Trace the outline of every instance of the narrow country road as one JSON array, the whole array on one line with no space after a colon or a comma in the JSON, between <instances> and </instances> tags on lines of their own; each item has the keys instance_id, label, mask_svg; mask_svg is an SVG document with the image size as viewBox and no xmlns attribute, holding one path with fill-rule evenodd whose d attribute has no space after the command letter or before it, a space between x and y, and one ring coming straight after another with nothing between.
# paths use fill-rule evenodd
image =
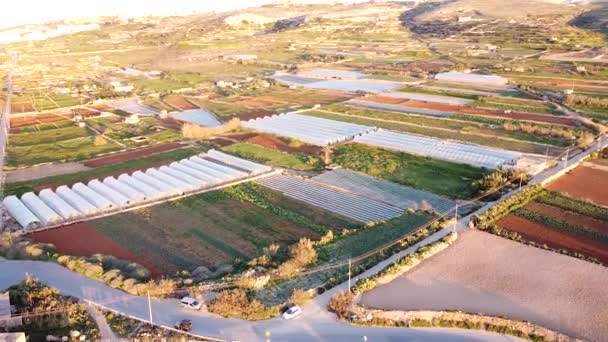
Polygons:
<instances>
[{"instance_id":1,"label":"narrow country road","mask_svg":"<svg viewBox=\"0 0 608 342\"><path fill-rule=\"evenodd\" d=\"M100 332L100 336L102 341L117 341L119 340L111 329L106 320L104 316L97 307L90 303L87 303L86 309L89 314L95 322Z\"/></svg>"}]
</instances>

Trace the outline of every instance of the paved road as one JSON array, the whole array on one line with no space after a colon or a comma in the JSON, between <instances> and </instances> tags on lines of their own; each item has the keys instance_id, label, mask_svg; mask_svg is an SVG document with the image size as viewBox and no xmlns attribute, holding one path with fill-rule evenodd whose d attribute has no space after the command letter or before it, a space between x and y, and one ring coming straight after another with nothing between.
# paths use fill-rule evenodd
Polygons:
<instances>
[{"instance_id":1,"label":"paved road","mask_svg":"<svg viewBox=\"0 0 608 342\"><path fill-rule=\"evenodd\" d=\"M193 333L223 339L247 341L257 341L264 340L265 332L270 330L272 341L363 341L363 336L367 336L369 341L514 341L517 339L484 332L452 329L424 329L420 330L400 328L357 327L341 322L337 322L333 316L325 310L324 302L329 299L329 294L318 298L304 307L305 314L291 321L283 321L279 318L260 322L251 322L234 319L225 319L202 312L195 312L181 308L176 300L152 300L154 324L169 326L182 319L191 319L193 323ZM148 309L146 297L133 296L107 286L101 282L86 277L53 263L30 261L0 261L0 288L6 288L21 281L27 273L32 275L48 285L59 289L61 293L77 297L144 320L148 319Z\"/></svg>"}]
</instances>

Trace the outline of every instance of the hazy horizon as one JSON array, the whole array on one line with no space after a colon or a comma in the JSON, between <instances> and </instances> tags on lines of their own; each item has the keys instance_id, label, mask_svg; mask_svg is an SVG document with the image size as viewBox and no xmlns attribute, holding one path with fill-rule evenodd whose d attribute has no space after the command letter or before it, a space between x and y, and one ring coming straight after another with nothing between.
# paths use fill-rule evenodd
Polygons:
<instances>
[{"instance_id":1,"label":"hazy horizon","mask_svg":"<svg viewBox=\"0 0 608 342\"><path fill-rule=\"evenodd\" d=\"M152 15L185 15L215 11L226 11L250 7L254 7L277 2L277 0L226 0L215 2L211 2L196 0L177 0L173 1L159 0L106 0L102 2L92 2L73 0L58 0L41 2L40 0L22 0L11 3L10 8L11 16L0 21L0 28L5 28L28 24L37 24L52 21L81 17L107 16L138 17ZM335 2L331 0L299 0L294 2L318 3ZM345 2L363 2L360 0L342 1Z\"/></svg>"}]
</instances>

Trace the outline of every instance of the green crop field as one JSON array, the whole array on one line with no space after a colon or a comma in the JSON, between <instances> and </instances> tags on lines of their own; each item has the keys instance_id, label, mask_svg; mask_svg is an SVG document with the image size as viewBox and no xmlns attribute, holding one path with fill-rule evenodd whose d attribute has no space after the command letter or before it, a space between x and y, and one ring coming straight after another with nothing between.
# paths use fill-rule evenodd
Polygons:
<instances>
[{"instance_id":1,"label":"green crop field","mask_svg":"<svg viewBox=\"0 0 608 342\"><path fill-rule=\"evenodd\" d=\"M358 229L353 233L342 236L330 243L320 247L318 251L319 259L315 266L319 267L337 262L343 262L352 257L360 256L374 249L384 245L418 229L431 221L434 217L421 213L413 213L401 216L378 226ZM336 277L345 274L346 270L343 266L325 271L302 275L276 285L262 289L255 295L264 302L270 304L284 303L295 289L320 287L331 281ZM380 254L378 258L387 257L386 255Z\"/></svg>"},{"instance_id":2,"label":"green crop field","mask_svg":"<svg viewBox=\"0 0 608 342\"><path fill-rule=\"evenodd\" d=\"M270 165L298 170L310 170L319 169L321 165L320 157L310 156L302 154L292 154L247 143L237 143L223 148L224 151L231 153L243 158L253 160Z\"/></svg>"},{"instance_id":3,"label":"green crop field","mask_svg":"<svg viewBox=\"0 0 608 342\"><path fill-rule=\"evenodd\" d=\"M84 127L72 126L70 127L60 128L44 130L36 132L28 132L10 135L9 140L11 146L27 146L52 143L67 140L90 136L90 132Z\"/></svg>"},{"instance_id":4,"label":"green crop field","mask_svg":"<svg viewBox=\"0 0 608 342\"><path fill-rule=\"evenodd\" d=\"M77 138L48 143L23 146L9 146L7 149L7 167L21 167L30 166L42 163L72 161L88 159L101 154L110 152L120 150L121 146L108 141L102 138L97 139L92 136L86 136Z\"/></svg>"},{"instance_id":5,"label":"green crop field","mask_svg":"<svg viewBox=\"0 0 608 342\"><path fill-rule=\"evenodd\" d=\"M475 189L473 182L483 177L488 171L468 165L454 163L397 152L390 151L359 144L347 144L336 147L333 162L347 168L366 173L370 175L446 196L465 199L474 195Z\"/></svg>"},{"instance_id":6,"label":"green crop field","mask_svg":"<svg viewBox=\"0 0 608 342\"><path fill-rule=\"evenodd\" d=\"M307 217L291 210L283 204L283 198L277 194L270 196L258 192L259 187L248 187L246 191L238 187L206 193L140 210L91 221L91 226L137 255L148 260L162 270L168 272L186 269L191 270L199 266L211 267L226 263L231 264L237 259L244 261L256 256L261 252L262 248L274 243L285 245L292 244L302 237L318 238L326 228L319 225L326 220L321 219L315 223ZM339 222L337 218L326 222Z\"/></svg>"}]
</instances>

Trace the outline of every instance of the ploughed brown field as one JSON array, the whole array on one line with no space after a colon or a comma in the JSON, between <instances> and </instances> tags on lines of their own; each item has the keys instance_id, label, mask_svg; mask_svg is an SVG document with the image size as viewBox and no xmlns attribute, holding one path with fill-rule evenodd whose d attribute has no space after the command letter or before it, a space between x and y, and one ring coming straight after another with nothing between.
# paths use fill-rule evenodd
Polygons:
<instances>
[{"instance_id":1,"label":"ploughed brown field","mask_svg":"<svg viewBox=\"0 0 608 342\"><path fill-rule=\"evenodd\" d=\"M163 101L169 105L175 108L180 110L184 110L197 109L198 107L193 104L183 97L178 95L171 95L164 98Z\"/></svg>"},{"instance_id":2,"label":"ploughed brown field","mask_svg":"<svg viewBox=\"0 0 608 342\"><path fill-rule=\"evenodd\" d=\"M580 166L549 184L548 189L566 194L571 197L588 201L603 206L608 206L608 168L606 165L606 160L597 160Z\"/></svg>"},{"instance_id":3,"label":"ploughed brown field","mask_svg":"<svg viewBox=\"0 0 608 342\"><path fill-rule=\"evenodd\" d=\"M83 164L88 167L99 167L113 164L120 163L139 158L144 157L163 152L171 151L188 145L184 143L175 142L171 143L160 144L123 152L121 152L106 156L85 161Z\"/></svg>"},{"instance_id":4,"label":"ploughed brown field","mask_svg":"<svg viewBox=\"0 0 608 342\"><path fill-rule=\"evenodd\" d=\"M37 242L53 244L61 254L87 257L96 254L110 255L118 258L138 263L149 269L153 277L162 275L161 271L151 263L142 257L138 257L122 246L93 228L87 222L82 222L58 228L39 232L31 234L28 237Z\"/></svg>"},{"instance_id":5,"label":"ploughed brown field","mask_svg":"<svg viewBox=\"0 0 608 342\"><path fill-rule=\"evenodd\" d=\"M458 310L529 321L566 334L589 341L605 341L608 334L606 319L608 315L608 297L605 290L608 279L608 268L603 266L519 243L477 230L470 230L463 233L454 244L442 252L424 261L409 272L387 284L379 286L362 296L362 304L371 308L387 310Z\"/></svg>"},{"instance_id":6,"label":"ploughed brown field","mask_svg":"<svg viewBox=\"0 0 608 342\"><path fill-rule=\"evenodd\" d=\"M591 239L560 230L511 214L506 217L498 221L497 225L504 229L518 233L526 240L534 241L539 244L546 244L548 247L556 249L564 249L596 258L605 264L608 264L608 245Z\"/></svg>"}]
</instances>

